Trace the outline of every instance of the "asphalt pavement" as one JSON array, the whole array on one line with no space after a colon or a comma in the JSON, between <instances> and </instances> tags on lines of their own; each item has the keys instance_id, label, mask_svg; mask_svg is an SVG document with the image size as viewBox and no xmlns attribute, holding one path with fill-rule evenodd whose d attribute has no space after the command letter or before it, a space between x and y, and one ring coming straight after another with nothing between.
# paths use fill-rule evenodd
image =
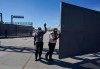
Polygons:
<instances>
[{"instance_id":1,"label":"asphalt pavement","mask_svg":"<svg viewBox=\"0 0 100 69\"><path fill-rule=\"evenodd\" d=\"M35 49L34 42L33 44L34 40L33 37L30 37L16 38L0 39L0 69L100 69L100 52L88 54L78 56L70 57L64 59L60 59L58 58L59 54L59 39L56 45L56 47L53 55L54 61L49 61L45 60L45 55L48 50L48 40L49 36L48 34L50 33L48 33L44 35L44 47L41 61L35 61L35 54L34 56Z\"/></svg>"}]
</instances>

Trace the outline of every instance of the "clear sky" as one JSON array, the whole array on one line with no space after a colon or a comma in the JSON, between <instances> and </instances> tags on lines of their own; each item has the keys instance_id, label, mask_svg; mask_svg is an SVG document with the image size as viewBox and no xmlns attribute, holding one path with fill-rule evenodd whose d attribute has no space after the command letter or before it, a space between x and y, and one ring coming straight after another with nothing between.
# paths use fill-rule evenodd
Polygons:
<instances>
[{"instance_id":1,"label":"clear sky","mask_svg":"<svg viewBox=\"0 0 100 69\"><path fill-rule=\"evenodd\" d=\"M0 12L3 13L3 21L6 22L10 22L11 20L11 15L19 15L24 16L24 19L14 19L14 22L33 22L33 25L36 29L38 26L43 27L43 25L46 21L48 27L57 27L60 23L60 1L64 1L64 2L80 6L87 8L93 9L99 11L100 11L100 0L0 0Z\"/></svg>"}]
</instances>

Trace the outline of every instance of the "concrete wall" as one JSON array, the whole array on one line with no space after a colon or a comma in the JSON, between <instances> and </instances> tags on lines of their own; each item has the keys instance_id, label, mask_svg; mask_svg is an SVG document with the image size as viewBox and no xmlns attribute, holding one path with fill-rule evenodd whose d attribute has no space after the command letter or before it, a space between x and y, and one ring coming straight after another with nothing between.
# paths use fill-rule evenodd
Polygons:
<instances>
[{"instance_id":1,"label":"concrete wall","mask_svg":"<svg viewBox=\"0 0 100 69\"><path fill-rule=\"evenodd\" d=\"M80 7L62 2L61 9L61 36L60 41L59 54L59 58L65 58L71 56L79 55L83 54L96 52L100 51L100 12L99 12L92 10Z\"/></svg>"}]
</instances>

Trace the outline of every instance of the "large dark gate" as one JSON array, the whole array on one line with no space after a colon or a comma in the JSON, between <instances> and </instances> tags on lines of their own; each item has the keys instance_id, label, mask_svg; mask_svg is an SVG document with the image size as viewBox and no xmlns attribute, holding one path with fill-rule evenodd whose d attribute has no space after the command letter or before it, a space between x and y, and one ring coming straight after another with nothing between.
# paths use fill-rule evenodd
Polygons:
<instances>
[{"instance_id":1,"label":"large dark gate","mask_svg":"<svg viewBox=\"0 0 100 69\"><path fill-rule=\"evenodd\" d=\"M61 9L61 32L60 47L59 46L60 51L59 58L66 58L66 57L78 55L83 54L91 53L100 51L100 12L88 9L73 5L62 2Z\"/></svg>"}]
</instances>

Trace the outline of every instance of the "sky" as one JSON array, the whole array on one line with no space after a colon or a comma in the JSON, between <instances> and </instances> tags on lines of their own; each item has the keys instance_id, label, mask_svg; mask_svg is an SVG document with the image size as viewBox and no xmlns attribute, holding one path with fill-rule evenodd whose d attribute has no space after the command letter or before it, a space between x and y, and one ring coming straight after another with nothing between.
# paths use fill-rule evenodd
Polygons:
<instances>
[{"instance_id":1,"label":"sky","mask_svg":"<svg viewBox=\"0 0 100 69\"><path fill-rule=\"evenodd\" d=\"M51 27L52 28L57 27L60 23L60 3L61 1L72 4L83 7L95 10L100 11L100 0L0 0L0 13L4 14L3 15L3 21L6 22L11 22L11 15L25 16L24 17L24 19L14 19L14 22L33 22L33 27L37 28L38 27L43 27L43 24L46 23L47 25L47 27Z\"/></svg>"}]
</instances>

